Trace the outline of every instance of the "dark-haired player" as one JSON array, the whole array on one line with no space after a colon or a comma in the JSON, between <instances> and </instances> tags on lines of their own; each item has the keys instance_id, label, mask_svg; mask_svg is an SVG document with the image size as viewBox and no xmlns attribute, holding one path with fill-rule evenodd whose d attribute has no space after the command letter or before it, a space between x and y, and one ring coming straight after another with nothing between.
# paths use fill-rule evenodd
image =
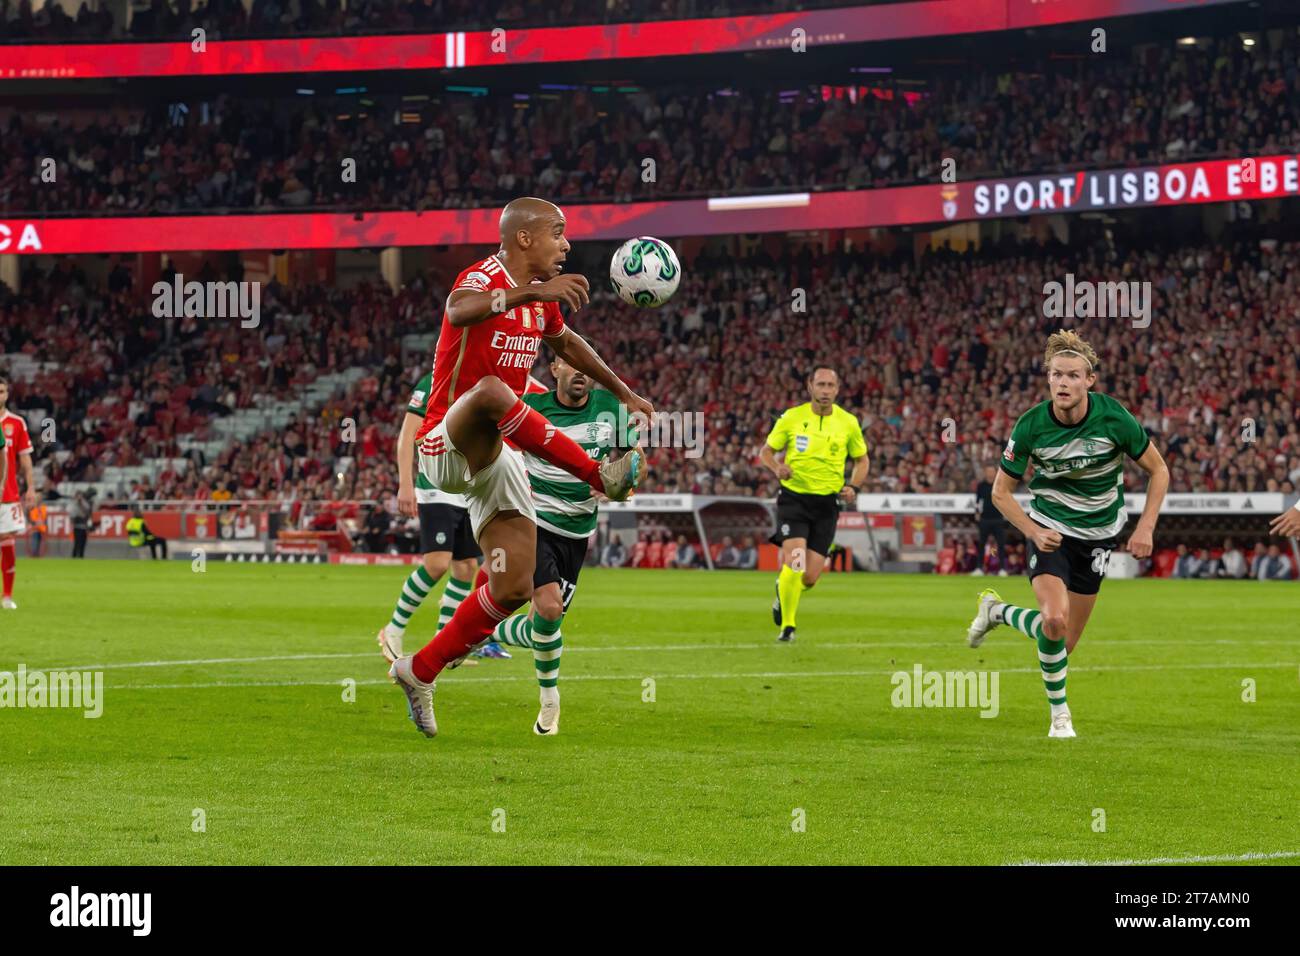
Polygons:
<instances>
[{"instance_id":1,"label":"dark-haired player","mask_svg":"<svg viewBox=\"0 0 1300 956\"><path fill-rule=\"evenodd\" d=\"M834 402L840 385L836 370L819 364L806 379L810 401L785 411L768 435L759 460L776 475L782 485L777 500L777 528L770 540L782 547L782 567L776 583L777 597L772 607L774 621L781 629L777 640L787 643L795 638L796 614L801 593L814 586L821 573L836 531L840 501L853 502L869 472L868 450L858 419ZM845 459L853 460L852 476L845 482ZM783 460L777 461L776 453L783 453Z\"/></svg>"}]
</instances>

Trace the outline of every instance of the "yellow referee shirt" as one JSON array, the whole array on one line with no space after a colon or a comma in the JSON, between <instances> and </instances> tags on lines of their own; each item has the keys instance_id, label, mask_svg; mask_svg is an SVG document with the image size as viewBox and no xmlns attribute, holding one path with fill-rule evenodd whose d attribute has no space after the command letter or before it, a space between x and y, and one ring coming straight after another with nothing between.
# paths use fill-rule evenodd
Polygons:
<instances>
[{"instance_id":1,"label":"yellow referee shirt","mask_svg":"<svg viewBox=\"0 0 1300 956\"><path fill-rule=\"evenodd\" d=\"M867 447L858 419L838 405L833 405L830 414L823 416L815 413L812 402L789 409L779 418L765 441L774 451L785 451L785 462L792 470L791 478L780 483L783 487L795 493L817 495L838 494L845 482L845 462L848 457L859 458L867 454Z\"/></svg>"}]
</instances>

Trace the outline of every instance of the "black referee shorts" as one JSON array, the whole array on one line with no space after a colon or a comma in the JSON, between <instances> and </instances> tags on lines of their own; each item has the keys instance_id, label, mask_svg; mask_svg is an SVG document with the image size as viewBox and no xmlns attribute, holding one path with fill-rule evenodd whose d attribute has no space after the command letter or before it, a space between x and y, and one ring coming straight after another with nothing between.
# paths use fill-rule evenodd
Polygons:
<instances>
[{"instance_id":1,"label":"black referee shorts","mask_svg":"<svg viewBox=\"0 0 1300 956\"><path fill-rule=\"evenodd\" d=\"M777 529L768 540L779 546L788 538L805 538L810 551L824 557L834 540L839 516L839 498L837 494L821 495L812 495L793 492L782 487L777 498Z\"/></svg>"},{"instance_id":2,"label":"black referee shorts","mask_svg":"<svg viewBox=\"0 0 1300 956\"><path fill-rule=\"evenodd\" d=\"M453 560L463 560L469 558L481 558L482 554L473 535L468 509L445 503L419 503L418 508L420 531L420 550L422 554L451 551Z\"/></svg>"}]
</instances>

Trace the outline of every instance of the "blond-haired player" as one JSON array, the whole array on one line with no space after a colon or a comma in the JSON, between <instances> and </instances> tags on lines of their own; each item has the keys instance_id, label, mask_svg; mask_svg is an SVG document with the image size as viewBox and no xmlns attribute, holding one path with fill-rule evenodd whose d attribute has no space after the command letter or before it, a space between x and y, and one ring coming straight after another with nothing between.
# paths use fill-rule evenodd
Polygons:
<instances>
[{"instance_id":1,"label":"blond-haired player","mask_svg":"<svg viewBox=\"0 0 1300 956\"><path fill-rule=\"evenodd\" d=\"M1079 641L1093 609L1110 556L1127 521L1123 495L1124 456L1134 459L1149 476L1145 506L1128 543L1128 549L1137 559L1151 555L1156 521L1170 481L1166 463L1140 423L1118 400L1091 390L1097 379L1098 358L1092 347L1073 331L1058 331L1049 337L1044 360L1050 397L1019 417L1005 449L992 494L994 504L1028 542L1028 571L1039 609L1007 605L993 589L980 593L977 614L968 631L968 645L978 648L991 628L1007 623L1035 640L1051 713L1050 737L1076 737L1065 691L1068 656ZM1030 463L1035 467L1028 486L1032 500L1027 513L1013 496Z\"/></svg>"}]
</instances>

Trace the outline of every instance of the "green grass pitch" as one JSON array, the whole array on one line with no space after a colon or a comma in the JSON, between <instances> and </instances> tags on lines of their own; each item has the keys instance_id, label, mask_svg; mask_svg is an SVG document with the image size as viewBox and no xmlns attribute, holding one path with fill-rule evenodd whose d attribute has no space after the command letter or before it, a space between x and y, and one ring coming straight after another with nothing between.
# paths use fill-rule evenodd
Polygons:
<instances>
[{"instance_id":1,"label":"green grass pitch","mask_svg":"<svg viewBox=\"0 0 1300 956\"><path fill-rule=\"evenodd\" d=\"M373 641L403 583L403 569L209 564L204 574L185 563L20 561L16 612L0 612L0 669L103 666L106 686L102 718L67 710L0 709L0 859L16 864L453 863L729 864L1094 862L1300 857L1300 651L1295 634L1300 588L1286 583L1109 581L1070 668L1069 695L1079 739L1047 740L1048 712L1031 642L1005 627L974 652L963 641L981 581L921 576L829 575L804 598L794 646L773 643L771 574L586 570L564 629L562 734L549 740L530 733L538 699L529 659L486 662L445 675L437 695L438 739L417 735ZM989 720L973 709L895 708L891 675L920 663L927 670L998 671L1000 712ZM414 618L407 644L423 643L437 618L433 600ZM1031 599L1025 578L993 582L1012 602ZM346 679L356 680L355 702L343 699ZM1254 702L1243 701L1244 680L1254 680Z\"/></svg>"}]
</instances>

